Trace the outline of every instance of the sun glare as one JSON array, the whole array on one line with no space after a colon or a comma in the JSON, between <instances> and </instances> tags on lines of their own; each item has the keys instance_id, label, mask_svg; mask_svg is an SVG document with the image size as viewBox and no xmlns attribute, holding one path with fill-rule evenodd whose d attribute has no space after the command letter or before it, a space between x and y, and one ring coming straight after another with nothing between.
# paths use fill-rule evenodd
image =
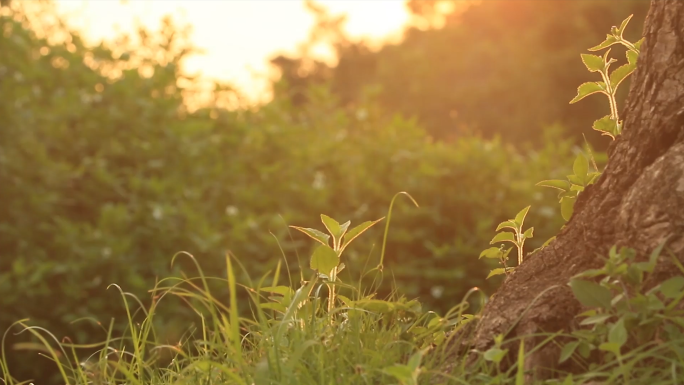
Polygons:
<instances>
[{"instance_id":1,"label":"sun glare","mask_svg":"<svg viewBox=\"0 0 684 385\"><path fill-rule=\"evenodd\" d=\"M120 1L56 0L58 10L65 15L71 26L83 31L84 37L91 42L113 38L117 33L133 31L137 22L148 28L157 29L163 16L170 15L178 22L188 24L192 27L191 39L195 45L204 50L204 54L191 56L186 61L184 70L189 74L199 74L204 79L224 81L236 87L251 101L263 101L269 98L268 88L269 70L268 59L276 54L295 54L300 42L305 41L315 19L305 8L303 0L277 0L175 1ZM319 0L332 14L347 14L346 32L352 37L376 40L398 37L402 27L410 19L403 0L366 1L347 1ZM316 52L326 61L332 60L327 52Z\"/></svg>"}]
</instances>

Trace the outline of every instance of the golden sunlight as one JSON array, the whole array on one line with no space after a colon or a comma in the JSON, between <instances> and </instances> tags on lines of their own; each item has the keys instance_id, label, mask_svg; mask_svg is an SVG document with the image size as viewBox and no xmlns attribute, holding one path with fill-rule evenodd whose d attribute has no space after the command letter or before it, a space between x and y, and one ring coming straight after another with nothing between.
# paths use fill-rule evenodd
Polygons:
<instances>
[{"instance_id":1,"label":"golden sunlight","mask_svg":"<svg viewBox=\"0 0 684 385\"><path fill-rule=\"evenodd\" d=\"M176 1L118 1L56 0L57 7L71 26L81 31L91 42L112 38L118 33L132 31L137 22L150 29L158 28L162 16L170 15L178 22L189 24L192 28L191 38L194 44L204 50L204 54L190 57L185 64L185 71L190 74L199 74L205 79L225 81L239 89L251 101L269 99L268 86L269 68L268 59L276 54L297 52L298 43L305 41L314 22L313 15L307 11L303 0L288 0ZM347 14L346 32L352 37L375 40L396 37L409 19L409 14L403 0L366 1L344 1L323 0L315 2L324 6L333 14ZM330 53L318 52L322 60L331 61Z\"/></svg>"}]
</instances>

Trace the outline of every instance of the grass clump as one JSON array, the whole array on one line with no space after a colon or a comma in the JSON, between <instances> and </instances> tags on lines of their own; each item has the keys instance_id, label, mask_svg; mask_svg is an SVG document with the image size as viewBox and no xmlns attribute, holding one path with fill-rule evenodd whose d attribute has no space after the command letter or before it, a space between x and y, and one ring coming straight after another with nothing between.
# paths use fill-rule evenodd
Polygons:
<instances>
[{"instance_id":1,"label":"grass clump","mask_svg":"<svg viewBox=\"0 0 684 385\"><path fill-rule=\"evenodd\" d=\"M463 316L461 306L444 318L432 312L423 312L418 301L404 298L395 293L391 298L376 299L373 294L366 294L358 287L337 281L335 286L340 294L333 305L325 304L330 297L325 289L332 285L315 274L301 284L292 286L278 285L276 273L264 277L255 286L241 285L236 282L231 258L226 256L227 278L209 278L202 275L191 278L168 278L160 281L152 291L152 305L147 308L136 298L121 290L121 296L130 314L128 328L125 335L117 337L110 335L100 344L87 346L61 341L46 330L28 325L25 321L17 323L44 343L43 355L59 367L63 382L70 384L106 383L149 384L334 384L416 383L419 374L437 360L426 353L446 345L446 330L466 323L469 318ZM176 344L160 344L154 329L155 311L171 296L182 298L197 313L197 321ZM225 284L233 301L237 297L237 290L246 290L249 294L251 315L239 315L234 301L225 305L209 291L209 280ZM9 369L3 365L3 375L6 384L19 384L10 376ZM96 352L85 357L78 351L96 348ZM183 255L194 260L190 254Z\"/></svg>"}]
</instances>

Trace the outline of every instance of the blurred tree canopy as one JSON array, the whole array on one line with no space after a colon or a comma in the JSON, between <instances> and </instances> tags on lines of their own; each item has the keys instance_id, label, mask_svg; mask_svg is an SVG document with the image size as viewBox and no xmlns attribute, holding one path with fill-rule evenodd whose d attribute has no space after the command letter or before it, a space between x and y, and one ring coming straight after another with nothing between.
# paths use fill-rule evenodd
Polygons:
<instances>
[{"instance_id":1,"label":"blurred tree canopy","mask_svg":"<svg viewBox=\"0 0 684 385\"><path fill-rule=\"evenodd\" d=\"M534 249L557 231L561 224L555 195L533 185L540 180L567 175L576 149L557 126L533 126L558 119L573 128L582 119L592 120L591 111L564 107L585 75L577 56L605 27L606 12L627 15L600 4L558 2L559 11L541 1L519 2L514 10L504 2L487 1L449 19L444 29L409 29L403 42L374 51L361 43L351 43L338 32L342 19L331 17L319 24L315 38L336 40L341 63L334 68L304 58L275 61L284 72L272 102L255 109L225 110L223 101L237 96L228 88L216 85L212 104L192 112L184 101L191 96L195 81L180 72L183 60L194 51L186 30L165 19L158 31L140 29L137 34L91 46L56 17L49 2L14 2L0 11L0 202L0 331L22 317L76 342L98 342L106 337L102 327L114 316L118 330L126 317L119 294L107 286L113 283L147 301L156 279L194 270L187 260L170 267L171 257L180 250L192 253L209 276L223 276L226 252L234 254L245 268L239 280L258 279L284 257L294 274L306 263L314 244L306 237L288 232L287 224L319 228L320 213L355 223L383 217L394 193L407 190L422 206L396 205L389 233L384 290L388 293L393 282L406 296L419 298L428 307L444 312L472 286L491 287L484 279L489 266L476 257L491 239L493 226L532 203L528 222L535 225ZM355 242L341 279L356 279L368 260L377 261L382 228L378 226ZM161 339L173 343L198 316L182 305L160 309ZM33 351L10 355L18 378L44 378L47 362ZM476 127L487 139L467 130L455 131L460 125ZM515 139L516 145L492 137L496 134ZM11 336L8 344L25 339L25 335ZM537 146L523 144L532 135Z\"/></svg>"},{"instance_id":2,"label":"blurred tree canopy","mask_svg":"<svg viewBox=\"0 0 684 385\"><path fill-rule=\"evenodd\" d=\"M604 38L607 22L617 24L630 14L634 14L633 23L642 26L648 6L648 0L497 0L475 1L409 0L407 5L419 25L407 29L399 44L386 44L374 51L366 42L351 42L341 31L343 19L331 24L334 18L319 7L310 7L319 21L318 29L335 31L324 35L320 31L312 36L312 43L325 36L335 48L339 62L333 67L306 57L276 57L272 62L282 72L281 83L275 90L279 97L290 97L296 105L304 103L303 92L309 84L328 84L343 106L353 105L362 101L368 92L374 94L385 109L398 112L408 117L416 117L431 135L437 138L452 138L474 130L489 138L499 134L507 143L542 142L541 130L553 123L561 123L578 140L582 140L581 133L590 131L593 121L603 116L604 105L590 103L570 106L568 102L575 96L577 85L590 80L578 55ZM593 144L605 148L607 141L596 132L587 136ZM628 38L636 40L641 31L634 28ZM623 99L628 88L624 86Z\"/></svg>"}]
</instances>

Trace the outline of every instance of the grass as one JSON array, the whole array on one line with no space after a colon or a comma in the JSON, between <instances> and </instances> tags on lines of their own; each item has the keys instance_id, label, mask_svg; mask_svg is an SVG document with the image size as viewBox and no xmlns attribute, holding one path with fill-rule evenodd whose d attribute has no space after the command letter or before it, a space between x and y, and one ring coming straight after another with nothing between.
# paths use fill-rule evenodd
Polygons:
<instances>
[{"instance_id":1,"label":"grass","mask_svg":"<svg viewBox=\"0 0 684 385\"><path fill-rule=\"evenodd\" d=\"M340 284L340 301L330 312L326 311L323 282L314 277L296 290L285 290L286 286L277 286L276 276L265 277L254 287L242 286L235 282L232 259L226 257L227 278L206 278L202 273L196 278L170 278L160 281L151 292L153 300L150 308L144 308L141 301L118 288L129 315L127 333L123 336L109 336L92 356L78 357L77 351L94 346L80 346L60 341L46 330L19 322L26 332L33 334L45 347L44 354L58 365L64 383L193 384L308 384L393 383L402 375L400 365L421 348L425 354L437 335L457 324L464 325L460 306L447 318L442 318L431 312L422 312L418 303L394 295L385 301L371 299L356 287ZM154 327L155 312L169 296L182 298L197 314L197 327L190 328L176 345L162 345L157 342ZM209 290L209 280L220 280L226 287L232 300L228 305L220 302ZM247 318L238 314L236 299L241 288L249 294L251 314ZM436 365L440 355L426 354L420 371L427 371L428 365ZM1 365L6 384L18 383L10 377L4 358ZM135 321L138 312L145 314L142 322ZM268 277L271 285L263 286Z\"/></svg>"},{"instance_id":2,"label":"grass","mask_svg":"<svg viewBox=\"0 0 684 385\"><path fill-rule=\"evenodd\" d=\"M376 291L384 274L381 267L370 269L360 275L355 284L348 270L345 279L331 282L316 273L295 283L287 267L288 285L280 284L281 264L257 282L237 283L235 271L236 258L227 255L225 277L207 277L192 255L180 252L171 261L188 257L199 271L196 277L172 277L160 280L150 292L150 306L114 284L126 309L128 327L122 335L113 336L113 322L102 328L106 336L103 342L90 345L78 345L62 341L45 329L20 321L14 325L40 342L32 347L56 365L64 384L128 384L132 385L235 384L327 384L547 384L678 384L684 382L684 314L678 305L684 296L684 276L676 276L643 295L614 282L629 270L612 267L633 264L634 252L612 250L604 272L597 270L592 275L606 274L602 290L619 289L610 294L618 304L620 297L630 305L591 309L586 315L594 320L578 332L535 335L536 340L544 342L526 350L522 337L507 340L497 335L491 348L485 352L461 349L461 341L470 337L479 314L467 314L474 300L486 300L487 296L474 287L463 300L443 316L423 309L417 300L409 300L395 290L386 298L376 298ZM547 344L555 344L575 366L574 374L557 372L552 380L534 381L525 369L525 357ZM176 306L177 302L175 298L194 311L197 320L173 343L164 342L155 326L157 310L164 306ZM19 385L7 364L5 342L8 332L3 336L0 366L4 385ZM638 344L626 344L626 340L638 340L640 330L656 325L655 334ZM247 293L249 311L239 313L240 290ZM572 286L574 290L599 284L575 281ZM652 265L641 263L639 268L646 272L652 271ZM329 303L329 292L335 292L335 302ZM228 304L220 301L228 291ZM651 257L652 262L657 259L660 248ZM573 341L574 349L565 354ZM218 286L221 296L213 294ZM642 276L635 287L641 288ZM621 342L619 346L605 344Z\"/></svg>"},{"instance_id":3,"label":"grass","mask_svg":"<svg viewBox=\"0 0 684 385\"><path fill-rule=\"evenodd\" d=\"M467 362L467 352L456 352L456 339L467 337L465 326L478 317L465 314L468 304L467 298L443 317L431 312L422 311L418 302L405 299L397 293L383 300L375 299L357 286L340 284L338 301L331 311L327 311L324 282L314 276L294 290L278 285L276 273L265 277L252 287L236 283L232 258L226 257L226 278L209 278L201 274L193 278L170 278L160 281L151 292L153 304L146 309L140 300L118 288L129 315L127 333L118 337L110 335L100 345L82 346L60 341L46 330L19 322L25 333L31 333L42 343L44 355L52 359L59 369L64 383L73 384L404 384L431 383L468 384L527 384L523 369L525 347L520 344L518 360L507 369L499 369L497 353L505 352L505 340L487 352L475 352L475 361ZM634 348L617 358L589 367L582 373L571 376L564 374L545 383L584 384L591 380L609 384L678 384L684 372L684 338L666 340L654 340ZM155 312L171 296L180 298L197 313L197 321L175 345L159 344L153 327ZM216 299L209 289L211 280L223 283L232 300L227 305ZM238 290L246 290L250 299L251 315L239 315L236 300ZM3 343L1 367L5 384L19 384L10 375ZM97 347L96 353L83 358L78 351ZM684 325L684 317L671 317L672 325ZM546 334L548 344L557 336ZM134 321L141 314L142 322Z\"/></svg>"}]
</instances>

